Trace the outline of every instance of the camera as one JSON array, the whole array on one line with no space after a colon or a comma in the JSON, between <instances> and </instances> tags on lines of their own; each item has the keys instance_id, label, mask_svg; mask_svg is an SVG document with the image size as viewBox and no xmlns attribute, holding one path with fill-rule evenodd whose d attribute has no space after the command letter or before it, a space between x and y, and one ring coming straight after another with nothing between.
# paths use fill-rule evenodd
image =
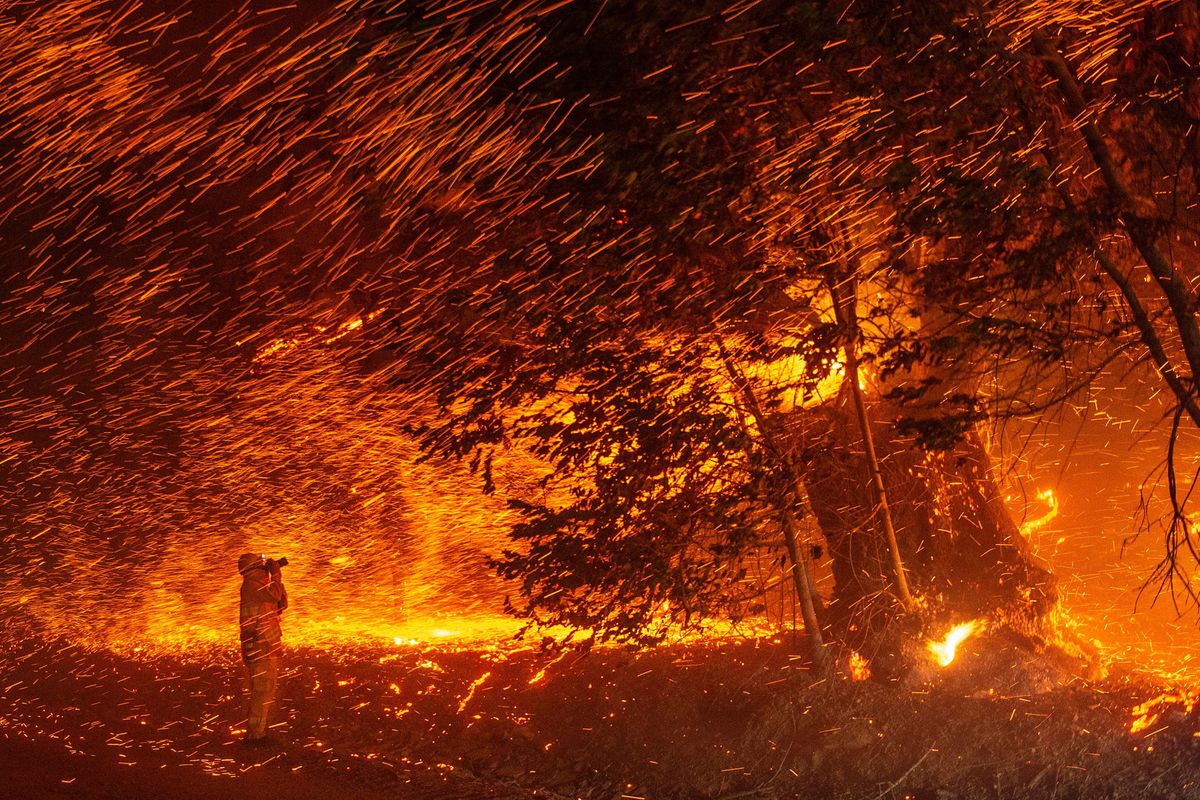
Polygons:
<instances>
[{"instance_id":1,"label":"camera","mask_svg":"<svg viewBox=\"0 0 1200 800\"><path fill-rule=\"evenodd\" d=\"M288 559L285 557L281 557L277 559L266 559L266 562L269 568L272 564L277 567L284 567L288 565Z\"/></svg>"}]
</instances>

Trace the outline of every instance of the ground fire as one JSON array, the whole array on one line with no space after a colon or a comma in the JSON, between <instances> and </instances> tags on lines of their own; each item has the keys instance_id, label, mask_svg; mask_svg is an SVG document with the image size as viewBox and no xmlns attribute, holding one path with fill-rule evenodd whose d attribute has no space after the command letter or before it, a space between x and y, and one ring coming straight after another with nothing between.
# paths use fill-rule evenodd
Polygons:
<instances>
[{"instance_id":1,"label":"ground fire","mask_svg":"<svg viewBox=\"0 0 1200 800\"><path fill-rule=\"evenodd\" d=\"M978 631L983 626L977 620L953 626L942 640L928 642L928 649L934 656L939 666L946 667L954 661L958 647L969 637Z\"/></svg>"},{"instance_id":2,"label":"ground fire","mask_svg":"<svg viewBox=\"0 0 1200 800\"><path fill-rule=\"evenodd\" d=\"M1200 3L1190 0L984 2L839 0L324 0L269 4L213 0L0 0L0 704L0 769L12 797L746 798L1200 797L1195 485L1200 471L1200 236Z\"/></svg>"}]
</instances>

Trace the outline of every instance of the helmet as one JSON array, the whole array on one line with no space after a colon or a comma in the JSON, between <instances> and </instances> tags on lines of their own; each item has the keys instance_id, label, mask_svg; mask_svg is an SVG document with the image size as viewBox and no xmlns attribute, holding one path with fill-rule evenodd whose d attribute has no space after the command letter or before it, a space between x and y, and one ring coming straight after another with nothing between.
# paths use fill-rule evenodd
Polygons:
<instances>
[{"instance_id":1,"label":"helmet","mask_svg":"<svg viewBox=\"0 0 1200 800\"><path fill-rule=\"evenodd\" d=\"M256 568L265 568L265 556L255 553L245 553L239 556L238 563L238 569L239 573L244 574L249 571Z\"/></svg>"}]
</instances>

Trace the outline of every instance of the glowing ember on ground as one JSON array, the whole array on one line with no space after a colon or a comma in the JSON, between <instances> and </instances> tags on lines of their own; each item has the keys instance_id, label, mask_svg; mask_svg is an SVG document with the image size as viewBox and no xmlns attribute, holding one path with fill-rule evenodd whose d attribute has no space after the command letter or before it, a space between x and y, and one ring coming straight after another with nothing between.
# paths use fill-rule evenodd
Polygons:
<instances>
[{"instance_id":1,"label":"glowing ember on ground","mask_svg":"<svg viewBox=\"0 0 1200 800\"><path fill-rule=\"evenodd\" d=\"M928 651L934 655L939 665L943 667L947 666L954 661L958 646L973 634L983 629L984 625L982 621L977 620L960 624L953 627L941 641L930 640L927 645Z\"/></svg>"},{"instance_id":2,"label":"glowing ember on ground","mask_svg":"<svg viewBox=\"0 0 1200 800\"><path fill-rule=\"evenodd\" d=\"M464 711L474 695L477 689L491 676L491 672L489 671L484 673L470 684L468 690L459 703L457 709L460 714Z\"/></svg>"},{"instance_id":3,"label":"glowing ember on ground","mask_svg":"<svg viewBox=\"0 0 1200 800\"><path fill-rule=\"evenodd\" d=\"M1188 689L1177 690L1165 692L1134 707L1131 712L1130 733L1139 733L1148 729L1155 724L1170 707L1178 706L1183 714L1190 714L1200 700L1200 692Z\"/></svg>"},{"instance_id":4,"label":"glowing ember on ground","mask_svg":"<svg viewBox=\"0 0 1200 800\"><path fill-rule=\"evenodd\" d=\"M848 660L848 672L852 680L857 681L863 681L871 678L871 672L865 658L856 651L852 651Z\"/></svg>"}]
</instances>

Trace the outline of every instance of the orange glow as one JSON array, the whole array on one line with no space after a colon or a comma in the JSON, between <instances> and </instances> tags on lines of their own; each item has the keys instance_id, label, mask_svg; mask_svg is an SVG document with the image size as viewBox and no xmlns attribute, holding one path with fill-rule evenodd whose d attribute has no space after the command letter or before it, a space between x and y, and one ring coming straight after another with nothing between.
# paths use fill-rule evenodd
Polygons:
<instances>
[{"instance_id":1,"label":"orange glow","mask_svg":"<svg viewBox=\"0 0 1200 800\"><path fill-rule=\"evenodd\" d=\"M1130 733L1139 733L1149 728L1157 722L1168 707L1175 705L1180 706L1184 714L1190 714L1192 710L1200 699L1200 691L1182 689L1175 691L1165 692L1132 708L1131 716Z\"/></svg>"},{"instance_id":2,"label":"orange glow","mask_svg":"<svg viewBox=\"0 0 1200 800\"><path fill-rule=\"evenodd\" d=\"M560 655L548 663L543 667L528 680L528 685L535 685L544 680L549 669L564 659L572 651L566 650Z\"/></svg>"},{"instance_id":3,"label":"orange glow","mask_svg":"<svg viewBox=\"0 0 1200 800\"><path fill-rule=\"evenodd\" d=\"M934 655L939 665L945 667L952 663L955 659L958 646L970 636L983 629L984 625L980 619L957 625L950 629L946 636L940 641L930 640L927 645L929 652Z\"/></svg>"},{"instance_id":4,"label":"orange glow","mask_svg":"<svg viewBox=\"0 0 1200 800\"><path fill-rule=\"evenodd\" d=\"M1059 503L1054 491L1050 489L1045 489L1038 492L1037 497L1046 507L1046 511L1040 516L1026 521L1020 527L1021 533L1026 536L1043 527L1057 517L1059 510Z\"/></svg>"},{"instance_id":5,"label":"orange glow","mask_svg":"<svg viewBox=\"0 0 1200 800\"><path fill-rule=\"evenodd\" d=\"M871 677L871 672L865 658L856 651L852 651L849 657L848 664L848 671L850 676L853 681L865 681Z\"/></svg>"},{"instance_id":6,"label":"orange glow","mask_svg":"<svg viewBox=\"0 0 1200 800\"><path fill-rule=\"evenodd\" d=\"M491 676L491 672L487 671L471 683L468 690L459 703L458 708L459 713L463 712L473 697L477 689Z\"/></svg>"}]
</instances>

